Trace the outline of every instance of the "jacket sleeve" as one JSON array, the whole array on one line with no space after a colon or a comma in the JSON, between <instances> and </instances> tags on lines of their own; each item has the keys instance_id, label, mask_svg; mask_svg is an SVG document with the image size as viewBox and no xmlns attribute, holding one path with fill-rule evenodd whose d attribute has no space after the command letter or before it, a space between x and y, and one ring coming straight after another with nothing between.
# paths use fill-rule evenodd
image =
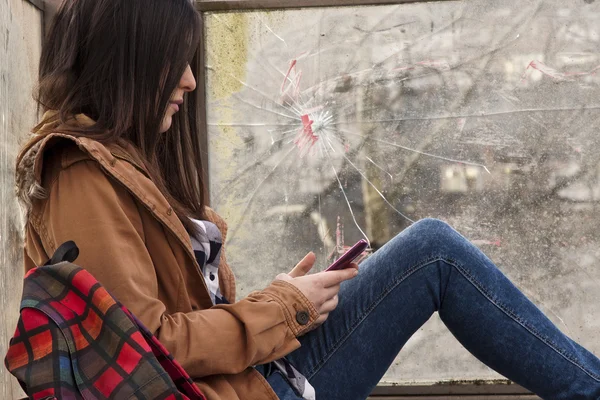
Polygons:
<instances>
[{"instance_id":1,"label":"jacket sleeve","mask_svg":"<svg viewBox=\"0 0 600 400\"><path fill-rule=\"evenodd\" d=\"M46 253L50 256L60 244L73 239L81 250L76 263L85 268L152 331L188 372L193 378L217 374L233 374L241 372L249 366L262 364L284 356L301 346L296 338L307 330L318 317L318 312L311 303L295 286L277 280L264 290L252 293L247 298L230 305L221 305L204 310L169 314L159 298L159 284L151 256L145 244L142 220L135 200L125 187L108 177L96 162L87 160L78 162L61 171L50 187L49 194L37 223L37 229ZM308 323L301 325L296 320L296 314L303 311L308 313Z\"/></svg>"}]
</instances>

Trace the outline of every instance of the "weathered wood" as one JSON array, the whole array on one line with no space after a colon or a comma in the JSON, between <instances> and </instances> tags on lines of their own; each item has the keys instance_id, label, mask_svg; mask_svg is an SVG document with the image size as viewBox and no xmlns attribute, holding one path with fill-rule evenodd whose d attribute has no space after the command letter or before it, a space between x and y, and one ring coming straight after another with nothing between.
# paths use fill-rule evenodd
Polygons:
<instances>
[{"instance_id":1,"label":"weathered wood","mask_svg":"<svg viewBox=\"0 0 600 400\"><path fill-rule=\"evenodd\" d=\"M441 395L440 396L434 395L431 396L426 395L422 396L373 396L368 398L368 400L440 400L458 400L467 398L461 395L447 395L449 396ZM482 395L478 396L469 396L468 398L474 400L540 400L540 398L536 396L532 395Z\"/></svg>"},{"instance_id":2,"label":"weathered wood","mask_svg":"<svg viewBox=\"0 0 600 400\"><path fill-rule=\"evenodd\" d=\"M497 400L501 398L527 399L532 398L539 399L522 387L507 380L497 380L495 381L463 381L434 383L426 385L424 384L403 386L387 384L383 383L375 389L371 395L373 399L382 398L390 399L394 398L412 398L415 396L428 396L424 398L436 399L449 398L462 398L462 396L473 396L477 395L478 399L490 397Z\"/></svg>"},{"instance_id":3,"label":"weathered wood","mask_svg":"<svg viewBox=\"0 0 600 400\"><path fill-rule=\"evenodd\" d=\"M203 176L203 181L205 189L205 194L207 205L210 205L210 178L209 169L208 136L207 106L206 97L206 52L205 29L205 18L202 13L200 17L202 30L202 37L195 59L195 74L197 78L197 87L199 103L198 102L200 123L199 129L201 144Z\"/></svg>"},{"instance_id":4,"label":"weathered wood","mask_svg":"<svg viewBox=\"0 0 600 400\"><path fill-rule=\"evenodd\" d=\"M22 138L28 133L36 120L36 110L32 96L32 92L36 77L41 48L42 28L42 11L27 0L0 0L0 168L0 330L0 356L3 360L7 350L8 343L14 332L21 293L23 269L22 262L22 221L19 207L14 194L14 164L17 151ZM16 399L23 395L17 383L2 365L0 369L0 399Z\"/></svg>"},{"instance_id":5,"label":"weathered wood","mask_svg":"<svg viewBox=\"0 0 600 400\"><path fill-rule=\"evenodd\" d=\"M313 7L341 6L385 5L389 4L412 3L424 1L422 0L304 0L300 1L288 0L197 0L197 8L201 11L236 11L245 10L268 9L302 8ZM450 1L448 0L431 0L434 1Z\"/></svg>"}]
</instances>

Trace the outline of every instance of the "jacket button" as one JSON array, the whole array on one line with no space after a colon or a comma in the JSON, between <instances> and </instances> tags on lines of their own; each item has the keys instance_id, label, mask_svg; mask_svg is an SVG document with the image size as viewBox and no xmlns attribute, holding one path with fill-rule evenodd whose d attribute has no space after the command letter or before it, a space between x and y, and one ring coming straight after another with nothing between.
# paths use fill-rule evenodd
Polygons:
<instances>
[{"instance_id":1,"label":"jacket button","mask_svg":"<svg viewBox=\"0 0 600 400\"><path fill-rule=\"evenodd\" d=\"M109 163L110 163L110 166L113 167L116 165L117 161L117 159L116 158L112 158Z\"/></svg>"},{"instance_id":2,"label":"jacket button","mask_svg":"<svg viewBox=\"0 0 600 400\"><path fill-rule=\"evenodd\" d=\"M167 215L170 216L172 215L173 211L172 207L169 207L167 210Z\"/></svg>"},{"instance_id":3,"label":"jacket button","mask_svg":"<svg viewBox=\"0 0 600 400\"><path fill-rule=\"evenodd\" d=\"M296 321L301 325L307 325L310 319L309 313L305 311L298 311L296 315Z\"/></svg>"}]
</instances>

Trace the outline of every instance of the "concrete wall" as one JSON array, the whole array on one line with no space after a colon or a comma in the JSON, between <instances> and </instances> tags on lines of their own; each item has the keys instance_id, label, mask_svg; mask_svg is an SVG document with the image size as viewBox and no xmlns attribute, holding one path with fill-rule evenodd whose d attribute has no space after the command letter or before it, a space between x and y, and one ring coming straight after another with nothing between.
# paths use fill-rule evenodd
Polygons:
<instances>
[{"instance_id":1,"label":"concrete wall","mask_svg":"<svg viewBox=\"0 0 600 400\"><path fill-rule=\"evenodd\" d=\"M22 139L36 122L36 110L32 96L42 43L43 15L41 10L26 0L0 0L0 357L4 358L10 338L14 333L21 293L23 268L22 263L22 224L20 210L14 195L14 161ZM2 365L0 369L0 399L16 399L23 395L17 383Z\"/></svg>"}]
</instances>

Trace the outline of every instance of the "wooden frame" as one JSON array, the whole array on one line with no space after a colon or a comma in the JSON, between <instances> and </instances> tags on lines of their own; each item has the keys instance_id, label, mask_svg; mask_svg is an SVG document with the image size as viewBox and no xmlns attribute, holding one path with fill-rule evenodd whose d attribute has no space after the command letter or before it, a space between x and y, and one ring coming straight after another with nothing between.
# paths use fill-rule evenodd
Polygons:
<instances>
[{"instance_id":1,"label":"wooden frame","mask_svg":"<svg viewBox=\"0 0 600 400\"><path fill-rule=\"evenodd\" d=\"M208 141L207 103L206 100L206 60L205 21L204 14L200 11L200 22L202 35L196 57L197 57L194 74L197 82L196 90L198 91L198 106L200 109L198 116L200 120L198 128L200 136L200 144L202 157L201 161L202 167L205 200L206 204L210 206L210 183L209 164Z\"/></svg>"},{"instance_id":2,"label":"wooden frame","mask_svg":"<svg viewBox=\"0 0 600 400\"><path fill-rule=\"evenodd\" d=\"M278 9L320 7L360 6L375 5L383 5L409 3L423 2L425 0L301 0L297 1L289 0L199 0L197 3L197 9L202 12L213 11L242 11L247 10ZM449 0L428 0L431 1L451 1Z\"/></svg>"},{"instance_id":3,"label":"wooden frame","mask_svg":"<svg viewBox=\"0 0 600 400\"><path fill-rule=\"evenodd\" d=\"M497 381L490 382L482 381L473 381L412 386L383 385L376 388L372 394L372 398L403 399L437 399L462 398L466 396L484 395L488 397L493 397L499 400L508 399L532 400L538 398L525 389L507 380ZM197 8L200 12L202 25L204 30L206 12L234 12L281 9L295 9L311 7L331 7L354 6L383 5L422 2L426 0L302 0L295 1L291 0L196 0ZM203 160L205 171L207 192L209 191L208 156L208 126L206 120L206 95L207 91L205 70L206 66L206 43L203 37L199 51L199 61L196 72L197 80L197 90L199 90L201 113L204 122L200 130L203 138L202 147L202 152L205 156ZM428 0L432 1L452 1L450 0Z\"/></svg>"},{"instance_id":4,"label":"wooden frame","mask_svg":"<svg viewBox=\"0 0 600 400\"><path fill-rule=\"evenodd\" d=\"M427 385L423 384L414 386L380 385L373 391L372 396L376 398L395 398L402 399L418 397L420 399L462 398L464 396L470 396L481 395L506 398L523 399L530 399L531 393L522 387L507 380L500 381L496 380L490 382L480 381L472 381L446 382Z\"/></svg>"}]
</instances>

